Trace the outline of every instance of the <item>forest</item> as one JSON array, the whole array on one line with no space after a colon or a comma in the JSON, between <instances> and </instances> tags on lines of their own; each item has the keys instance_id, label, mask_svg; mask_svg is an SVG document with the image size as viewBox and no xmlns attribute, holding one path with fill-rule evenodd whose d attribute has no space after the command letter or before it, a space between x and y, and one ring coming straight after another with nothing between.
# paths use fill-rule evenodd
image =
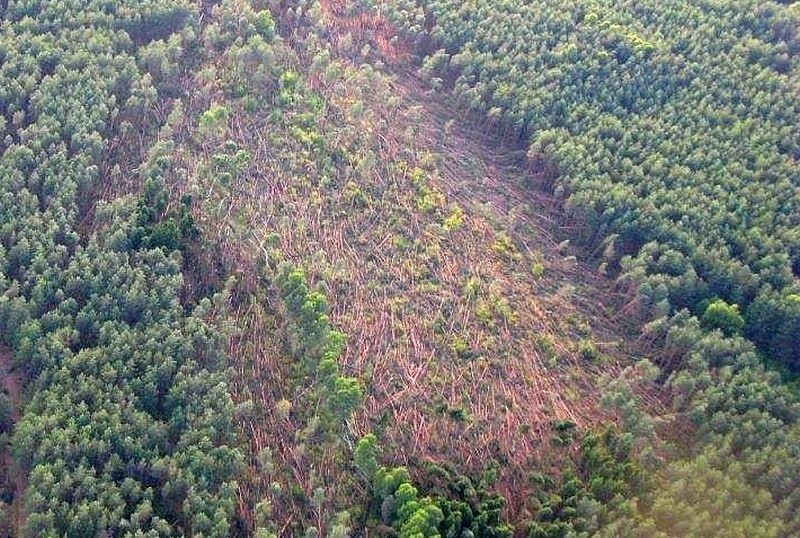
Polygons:
<instances>
[{"instance_id":1,"label":"forest","mask_svg":"<svg viewBox=\"0 0 800 538\"><path fill-rule=\"evenodd\" d=\"M800 533L800 3L788 1L466 0L119 0L7 0L0 13L0 537L471 537L790 537Z\"/></svg>"}]
</instances>

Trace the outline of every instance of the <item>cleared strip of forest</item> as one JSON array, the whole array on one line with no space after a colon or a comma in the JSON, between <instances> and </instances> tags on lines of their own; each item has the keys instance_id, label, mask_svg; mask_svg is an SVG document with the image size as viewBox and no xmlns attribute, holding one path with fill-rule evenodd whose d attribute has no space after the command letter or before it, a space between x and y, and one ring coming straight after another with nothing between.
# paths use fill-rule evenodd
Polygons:
<instances>
[{"instance_id":1,"label":"cleared strip of forest","mask_svg":"<svg viewBox=\"0 0 800 538\"><path fill-rule=\"evenodd\" d=\"M11 351L0 345L0 376L2 376L2 396L3 400L2 435L9 437L13 432L13 425L18 422L22 403L22 389L23 381L20 371L13 368ZM24 493L27 486L27 478L23 470L13 457L10 445L6 444L2 449L3 481L2 485L3 489L12 488L11 495L13 500L6 513L6 517L10 520L7 524L13 536L20 536L24 524L25 518L23 503Z\"/></svg>"},{"instance_id":2,"label":"cleared strip of forest","mask_svg":"<svg viewBox=\"0 0 800 538\"><path fill-rule=\"evenodd\" d=\"M520 193L522 174L511 159L499 158L459 122L455 114L426 97L414 77L392 76L348 60L344 49L330 50L312 34L291 33L256 51L245 40L216 33L234 13L223 3L210 29L222 46L200 67L182 115L174 119L174 200L190 193L198 203L194 218L235 280L231 289L232 320L239 328L231 344L239 400L253 399L255 407L240 423L251 442L253 467L240 495L240 510L251 516L253 498L270 498L280 528L288 529L311 516L300 500L273 492L273 481L312 498L319 483L332 492L345 491L348 471L333 448L317 457L309 453L307 416L294 405L311 389L296 378L289 336L273 286L263 280L265 257L303 267L329 299L331 322L348 336L340 367L368 384L364 406L350 426L353 437L375 430L395 463L455 461L462 470L479 474L490 459L502 463L499 490L510 498L512 514L522 508L528 487L526 472L533 466L548 467L567 454L551 449L552 421L566 420L587 428L613 419L613 412L599 406L602 376L614 378L629 361L635 344L627 337L624 324L612 320L617 298L610 282L576 260L575 253L556 239L559 215L547 197L526 201ZM267 449L271 466L258 462ZM323 506L336 504L334 492Z\"/></svg>"}]
</instances>

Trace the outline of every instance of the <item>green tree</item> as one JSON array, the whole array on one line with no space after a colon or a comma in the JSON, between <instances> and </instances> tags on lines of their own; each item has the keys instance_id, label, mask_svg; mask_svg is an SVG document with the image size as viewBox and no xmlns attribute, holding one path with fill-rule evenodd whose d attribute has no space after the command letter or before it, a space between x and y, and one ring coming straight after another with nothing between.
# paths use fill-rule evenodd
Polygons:
<instances>
[{"instance_id":1,"label":"green tree","mask_svg":"<svg viewBox=\"0 0 800 538\"><path fill-rule=\"evenodd\" d=\"M731 305L720 299L715 299L708 304L704 311L701 319L703 324L710 329L719 329L728 335L739 334L744 327L745 323L744 319L739 312L738 304Z\"/></svg>"}]
</instances>

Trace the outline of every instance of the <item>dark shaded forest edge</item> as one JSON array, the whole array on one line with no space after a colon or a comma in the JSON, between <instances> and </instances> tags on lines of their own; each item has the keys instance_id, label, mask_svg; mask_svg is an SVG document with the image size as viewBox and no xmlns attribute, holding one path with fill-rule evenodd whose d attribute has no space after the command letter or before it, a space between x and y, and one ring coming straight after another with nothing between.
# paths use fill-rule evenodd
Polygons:
<instances>
[{"instance_id":1,"label":"dark shaded forest edge","mask_svg":"<svg viewBox=\"0 0 800 538\"><path fill-rule=\"evenodd\" d=\"M412 1L180 1L48 3L12 0L4 7L0 47L0 210L0 437L3 441L0 536L793 536L800 533L797 372L800 329L797 79L797 5L740 1L699 8L683 2L620 4L609 14L591 2L563 3ZM703 27L695 37L672 29Z\"/></svg>"}]
</instances>

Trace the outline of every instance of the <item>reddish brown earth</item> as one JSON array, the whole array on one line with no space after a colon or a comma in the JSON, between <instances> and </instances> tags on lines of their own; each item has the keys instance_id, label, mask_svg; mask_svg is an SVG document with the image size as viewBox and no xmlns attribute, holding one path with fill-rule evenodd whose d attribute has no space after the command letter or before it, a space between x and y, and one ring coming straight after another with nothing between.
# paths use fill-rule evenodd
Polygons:
<instances>
[{"instance_id":1,"label":"reddish brown earth","mask_svg":"<svg viewBox=\"0 0 800 538\"><path fill-rule=\"evenodd\" d=\"M25 474L11 454L10 447L6 446L2 454L2 460L3 468L8 477L9 482L13 484L14 494L14 499L10 509L10 517L14 536L21 536L21 530L24 524L23 498L27 483ZM10 351L4 348L0 348L0 376L2 376L2 389L9 396L12 405L11 420L15 425L20 417L20 408L22 400L22 377L19 371L15 371L12 363Z\"/></svg>"}]
</instances>

